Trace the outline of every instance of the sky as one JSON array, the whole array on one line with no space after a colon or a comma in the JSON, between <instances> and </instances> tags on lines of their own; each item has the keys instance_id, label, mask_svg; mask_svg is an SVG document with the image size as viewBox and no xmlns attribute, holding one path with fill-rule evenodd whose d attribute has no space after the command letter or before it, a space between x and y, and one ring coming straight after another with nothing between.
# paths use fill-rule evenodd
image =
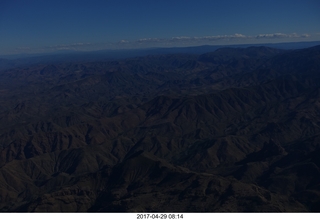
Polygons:
<instances>
[{"instance_id":1,"label":"sky","mask_svg":"<svg viewBox=\"0 0 320 220\"><path fill-rule=\"evenodd\" d=\"M180 47L187 46L210 45L247 44L312 41L320 41L320 0L314 0L166 0L0 0L0 55L31 53L45 53L63 51L85 51L111 49L125 49L159 47Z\"/></svg>"}]
</instances>

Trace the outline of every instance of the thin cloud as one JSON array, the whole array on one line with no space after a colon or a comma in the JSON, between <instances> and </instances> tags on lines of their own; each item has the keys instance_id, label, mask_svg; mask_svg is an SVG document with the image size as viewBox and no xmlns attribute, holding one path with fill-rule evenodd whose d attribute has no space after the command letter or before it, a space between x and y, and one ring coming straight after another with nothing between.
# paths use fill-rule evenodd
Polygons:
<instances>
[{"instance_id":1,"label":"thin cloud","mask_svg":"<svg viewBox=\"0 0 320 220\"><path fill-rule=\"evenodd\" d=\"M143 38L138 40L135 42L142 43L151 43L164 41L167 39L152 38Z\"/></svg>"},{"instance_id":2,"label":"thin cloud","mask_svg":"<svg viewBox=\"0 0 320 220\"><path fill-rule=\"evenodd\" d=\"M53 50L80 50L86 47L88 47L92 45L91 43L85 43L79 42L81 43L65 44L50 46L49 46L46 48Z\"/></svg>"},{"instance_id":3,"label":"thin cloud","mask_svg":"<svg viewBox=\"0 0 320 220\"><path fill-rule=\"evenodd\" d=\"M307 34L303 34L302 33L301 38L308 38L312 35Z\"/></svg>"},{"instance_id":4,"label":"thin cloud","mask_svg":"<svg viewBox=\"0 0 320 220\"><path fill-rule=\"evenodd\" d=\"M41 53L46 53L50 52L66 50L67 51L88 51L92 50L92 49L95 44L90 43L78 42L79 43L65 44L55 45L51 46L37 47L19 47L15 48L14 53L28 53L32 54Z\"/></svg>"},{"instance_id":5,"label":"thin cloud","mask_svg":"<svg viewBox=\"0 0 320 220\"><path fill-rule=\"evenodd\" d=\"M208 41L228 40L235 39L241 39L250 38L252 37L241 34L236 34L232 35L223 35L205 36L197 37L181 36L169 38L145 38L139 39L133 42L140 43L164 43L183 42L189 42Z\"/></svg>"},{"instance_id":6,"label":"thin cloud","mask_svg":"<svg viewBox=\"0 0 320 220\"><path fill-rule=\"evenodd\" d=\"M295 33L290 34L278 33L274 33L272 34L260 34L256 36L256 39L262 39L264 38L269 39L286 38L306 38L311 36L308 34L304 34L300 35Z\"/></svg>"},{"instance_id":7,"label":"thin cloud","mask_svg":"<svg viewBox=\"0 0 320 220\"><path fill-rule=\"evenodd\" d=\"M125 40L121 40L117 43L120 44L126 44L130 42L126 40Z\"/></svg>"},{"instance_id":8,"label":"thin cloud","mask_svg":"<svg viewBox=\"0 0 320 220\"><path fill-rule=\"evenodd\" d=\"M151 43L189 43L205 42L220 41L228 41L236 40L257 39L272 39L299 38L307 38L311 36L308 34L300 34L300 35L295 33L289 34L280 33L264 34L259 34L255 36L250 36L237 33L236 34L230 35L221 35L203 36L197 37L181 36L169 38L144 38L131 42L132 43L137 43L141 44L146 43L144 44Z\"/></svg>"},{"instance_id":9,"label":"thin cloud","mask_svg":"<svg viewBox=\"0 0 320 220\"><path fill-rule=\"evenodd\" d=\"M277 39L283 41L287 39L290 41L290 39L301 39L310 37L310 34L299 34L301 35L295 33L291 34L277 33L267 34L249 35L245 35L240 33L236 33L231 35L219 35L197 36L177 36L169 38L142 38L135 40L125 40L123 39L117 42L108 44L100 45L99 46L95 44L91 45L91 48L102 49L134 49L138 48L159 47L168 47L195 46L209 44L225 45L230 44L240 44L266 42L266 41L271 42Z\"/></svg>"},{"instance_id":10,"label":"thin cloud","mask_svg":"<svg viewBox=\"0 0 320 220\"><path fill-rule=\"evenodd\" d=\"M32 49L29 47L17 47L16 50L24 51Z\"/></svg>"},{"instance_id":11,"label":"thin cloud","mask_svg":"<svg viewBox=\"0 0 320 220\"><path fill-rule=\"evenodd\" d=\"M188 46L194 46L208 44L230 44L269 42L273 42L276 40L282 41L282 42L286 40L290 41L294 40L310 38L312 36L308 34L299 34L295 33L287 34L278 32L280 33L272 33L253 35L245 35L240 33L236 33L231 35L219 35L197 36L179 36L168 38L143 38L131 41L123 39L117 42L111 43L92 43L80 42L69 44L62 44L50 46L34 48L26 47L20 47L15 49L15 53L38 53L60 51L64 50L67 51L87 51L109 49L124 49L145 48L157 46L160 47ZM312 35L317 37L320 33L316 33Z\"/></svg>"}]
</instances>

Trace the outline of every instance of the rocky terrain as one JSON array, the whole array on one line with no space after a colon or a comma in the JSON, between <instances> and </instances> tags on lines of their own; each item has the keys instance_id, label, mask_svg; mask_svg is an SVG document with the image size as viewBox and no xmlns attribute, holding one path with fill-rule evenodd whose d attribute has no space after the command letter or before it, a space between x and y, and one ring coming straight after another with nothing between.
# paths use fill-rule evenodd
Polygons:
<instances>
[{"instance_id":1,"label":"rocky terrain","mask_svg":"<svg viewBox=\"0 0 320 220\"><path fill-rule=\"evenodd\" d=\"M8 69L0 71L0 211L5 212L320 212L320 46L310 48L295 50L281 50L268 47L222 48L200 55L190 54L153 55L113 61L85 62L71 62L56 64L40 64Z\"/></svg>"}]
</instances>

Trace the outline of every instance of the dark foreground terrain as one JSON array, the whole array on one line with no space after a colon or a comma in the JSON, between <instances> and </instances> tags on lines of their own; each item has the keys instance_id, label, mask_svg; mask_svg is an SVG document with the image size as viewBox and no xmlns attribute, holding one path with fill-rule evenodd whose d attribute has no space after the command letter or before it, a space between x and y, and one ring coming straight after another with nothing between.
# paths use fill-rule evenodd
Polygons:
<instances>
[{"instance_id":1,"label":"dark foreground terrain","mask_svg":"<svg viewBox=\"0 0 320 220\"><path fill-rule=\"evenodd\" d=\"M148 56L117 61L46 64L4 70L0 71L0 211L5 212L204 212L320 212L320 46L297 50L282 50L265 47L225 48L201 55L174 54Z\"/></svg>"}]
</instances>

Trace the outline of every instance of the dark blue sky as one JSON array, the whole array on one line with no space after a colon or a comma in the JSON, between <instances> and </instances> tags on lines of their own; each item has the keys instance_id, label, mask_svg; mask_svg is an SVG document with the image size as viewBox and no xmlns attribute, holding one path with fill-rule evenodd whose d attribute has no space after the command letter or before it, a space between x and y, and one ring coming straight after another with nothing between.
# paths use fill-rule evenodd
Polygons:
<instances>
[{"instance_id":1,"label":"dark blue sky","mask_svg":"<svg viewBox=\"0 0 320 220\"><path fill-rule=\"evenodd\" d=\"M228 44L251 43L304 41L320 40L320 0L223 0L219 1L215 0L53 0L0 0L0 54L52 52L60 50L89 50L131 48L160 47L187 46L209 44Z\"/></svg>"}]
</instances>

